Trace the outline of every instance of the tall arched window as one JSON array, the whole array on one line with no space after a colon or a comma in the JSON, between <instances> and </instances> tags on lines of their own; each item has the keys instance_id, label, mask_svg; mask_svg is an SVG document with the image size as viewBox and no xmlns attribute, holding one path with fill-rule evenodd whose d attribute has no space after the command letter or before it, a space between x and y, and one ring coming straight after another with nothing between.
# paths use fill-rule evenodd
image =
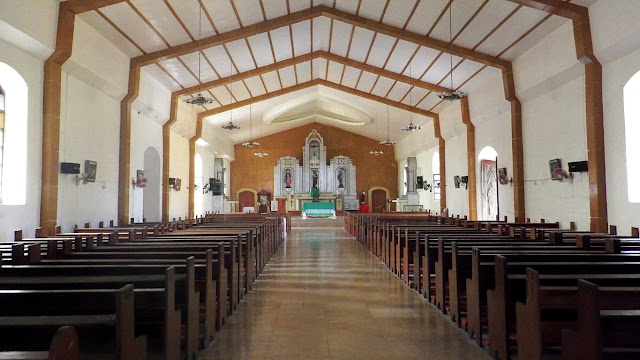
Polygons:
<instances>
[{"instance_id":1,"label":"tall arched window","mask_svg":"<svg viewBox=\"0 0 640 360\"><path fill-rule=\"evenodd\" d=\"M0 204L5 205L25 205L26 199L27 139L28 97L28 88L26 82L18 72L7 64L0 62L0 87L2 91L2 124L1 151L2 155L7 154L9 156L1 156L0 189Z\"/></svg>"},{"instance_id":2,"label":"tall arched window","mask_svg":"<svg viewBox=\"0 0 640 360\"><path fill-rule=\"evenodd\" d=\"M432 168L433 180L432 191L434 200L441 200L440 175L440 161L439 152L435 151L432 158Z\"/></svg>"},{"instance_id":3,"label":"tall arched window","mask_svg":"<svg viewBox=\"0 0 640 360\"><path fill-rule=\"evenodd\" d=\"M628 201L634 203L640 203L640 189L637 185L640 174L640 143L638 139L640 136L640 102L637 100L640 95L640 72L637 72L623 88L624 100L625 133L626 147Z\"/></svg>"}]
</instances>

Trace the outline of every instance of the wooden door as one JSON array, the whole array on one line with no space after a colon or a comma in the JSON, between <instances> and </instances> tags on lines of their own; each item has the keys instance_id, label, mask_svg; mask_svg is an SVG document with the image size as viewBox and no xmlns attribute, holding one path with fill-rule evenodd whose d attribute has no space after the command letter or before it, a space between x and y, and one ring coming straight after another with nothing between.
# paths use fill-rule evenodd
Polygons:
<instances>
[{"instance_id":1,"label":"wooden door","mask_svg":"<svg viewBox=\"0 0 640 360\"><path fill-rule=\"evenodd\" d=\"M239 193L238 198L240 210L241 211L246 207L251 207L255 208L255 194L252 192L248 191L244 191Z\"/></svg>"},{"instance_id":2,"label":"wooden door","mask_svg":"<svg viewBox=\"0 0 640 360\"><path fill-rule=\"evenodd\" d=\"M380 189L379 189L372 191L372 197L371 201L372 207L371 212L374 213L380 213L384 212L386 208L387 196L385 191Z\"/></svg>"}]
</instances>

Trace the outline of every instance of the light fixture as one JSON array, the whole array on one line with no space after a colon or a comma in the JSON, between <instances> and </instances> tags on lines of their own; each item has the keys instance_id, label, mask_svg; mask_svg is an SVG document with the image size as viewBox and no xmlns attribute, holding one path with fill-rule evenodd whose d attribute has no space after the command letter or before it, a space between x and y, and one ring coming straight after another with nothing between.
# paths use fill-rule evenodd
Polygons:
<instances>
[{"instance_id":1,"label":"light fixture","mask_svg":"<svg viewBox=\"0 0 640 360\"><path fill-rule=\"evenodd\" d=\"M269 155L267 154L269 153L261 152L257 152L253 154L255 155L253 156L257 156L261 158Z\"/></svg>"},{"instance_id":2,"label":"light fixture","mask_svg":"<svg viewBox=\"0 0 640 360\"><path fill-rule=\"evenodd\" d=\"M201 52L200 48L202 35L202 4L200 1L199 6L199 22L198 45L198 83L202 86L201 75ZM207 104L213 103L213 99L208 97L203 96L200 91L196 96L185 100L186 103L193 105L199 106L203 106Z\"/></svg>"},{"instance_id":3,"label":"light fixture","mask_svg":"<svg viewBox=\"0 0 640 360\"><path fill-rule=\"evenodd\" d=\"M387 135L386 139L380 142L381 145L390 146L395 144L395 142L391 141L389 137L389 120L390 122L389 115L389 105L387 105Z\"/></svg>"},{"instance_id":4,"label":"light fixture","mask_svg":"<svg viewBox=\"0 0 640 360\"><path fill-rule=\"evenodd\" d=\"M416 125L412 122L410 122L410 124L402 128L403 131L413 132L421 129L421 127L420 125Z\"/></svg>"},{"instance_id":5,"label":"light fixture","mask_svg":"<svg viewBox=\"0 0 640 360\"><path fill-rule=\"evenodd\" d=\"M371 154L375 156L378 156L384 154L383 151L379 151L375 150L376 151L370 151L370 155Z\"/></svg>"},{"instance_id":6,"label":"light fixture","mask_svg":"<svg viewBox=\"0 0 640 360\"><path fill-rule=\"evenodd\" d=\"M249 118L250 128L250 136L249 141L246 141L242 143L242 145L247 147L252 148L260 145L260 143L255 141L251 141L252 137L252 106L250 103L250 114Z\"/></svg>"},{"instance_id":7,"label":"light fixture","mask_svg":"<svg viewBox=\"0 0 640 360\"><path fill-rule=\"evenodd\" d=\"M232 123L232 120L228 122L230 123L220 126L224 129L229 130L240 129L240 127Z\"/></svg>"},{"instance_id":8,"label":"light fixture","mask_svg":"<svg viewBox=\"0 0 640 360\"><path fill-rule=\"evenodd\" d=\"M453 89L453 55L454 54L450 53L450 89L452 89L448 92L441 93L437 95L439 99L450 101L457 101L467 96L464 92L458 91ZM451 45L453 40L452 37L452 5L449 8L449 16L450 20L449 27L450 32L449 36L450 40L449 42Z\"/></svg>"}]
</instances>

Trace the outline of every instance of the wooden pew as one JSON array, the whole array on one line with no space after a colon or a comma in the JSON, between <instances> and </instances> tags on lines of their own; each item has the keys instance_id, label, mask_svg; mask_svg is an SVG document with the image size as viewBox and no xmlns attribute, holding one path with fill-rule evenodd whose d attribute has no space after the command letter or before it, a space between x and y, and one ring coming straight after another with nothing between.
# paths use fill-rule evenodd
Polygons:
<instances>
[{"instance_id":1,"label":"wooden pew","mask_svg":"<svg viewBox=\"0 0 640 360\"><path fill-rule=\"evenodd\" d=\"M0 351L0 360L79 360L79 354L78 337L74 328L70 326L62 326L55 333L49 345L48 351Z\"/></svg>"}]
</instances>

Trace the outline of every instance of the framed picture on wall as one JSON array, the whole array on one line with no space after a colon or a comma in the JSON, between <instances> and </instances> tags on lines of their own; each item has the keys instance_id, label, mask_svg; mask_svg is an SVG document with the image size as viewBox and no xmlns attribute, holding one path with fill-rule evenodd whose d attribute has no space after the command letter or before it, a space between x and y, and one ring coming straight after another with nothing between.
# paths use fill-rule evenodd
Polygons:
<instances>
[{"instance_id":1,"label":"framed picture on wall","mask_svg":"<svg viewBox=\"0 0 640 360\"><path fill-rule=\"evenodd\" d=\"M553 179L555 178L555 173L557 169L561 169L562 166L559 158L555 159L549 160L549 166L550 174L550 178Z\"/></svg>"},{"instance_id":2,"label":"framed picture on wall","mask_svg":"<svg viewBox=\"0 0 640 360\"><path fill-rule=\"evenodd\" d=\"M456 188L460 188L460 176L456 176L458 175L454 176L454 187Z\"/></svg>"},{"instance_id":3,"label":"framed picture on wall","mask_svg":"<svg viewBox=\"0 0 640 360\"><path fill-rule=\"evenodd\" d=\"M85 180L87 182L96 182L97 163L96 161L86 160L85 163L85 171L86 175Z\"/></svg>"}]
</instances>

